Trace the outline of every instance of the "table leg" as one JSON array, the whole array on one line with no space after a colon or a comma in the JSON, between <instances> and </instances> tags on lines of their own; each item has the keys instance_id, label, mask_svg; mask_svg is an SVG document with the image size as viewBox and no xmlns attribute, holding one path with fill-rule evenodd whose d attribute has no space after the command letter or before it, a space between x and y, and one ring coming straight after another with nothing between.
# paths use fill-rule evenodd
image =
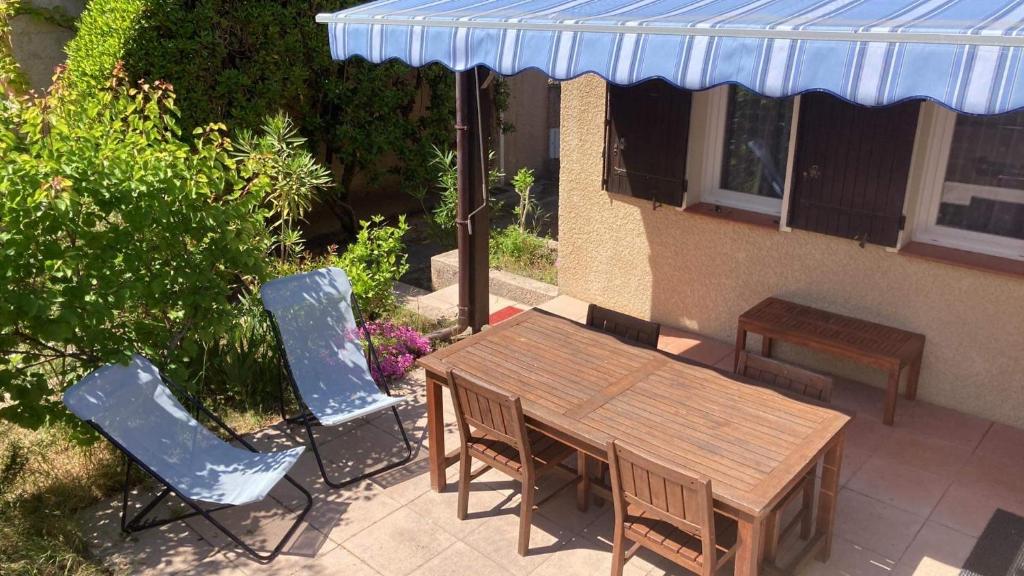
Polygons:
<instances>
[{"instance_id":1,"label":"table leg","mask_svg":"<svg viewBox=\"0 0 1024 576\"><path fill-rule=\"evenodd\" d=\"M580 511L586 512L588 509L590 490L590 475L589 458L584 451L577 451L577 471L579 478L577 489L577 506Z\"/></svg>"},{"instance_id":2,"label":"table leg","mask_svg":"<svg viewBox=\"0 0 1024 576\"><path fill-rule=\"evenodd\" d=\"M747 333L746 329L739 327L737 331L734 358L734 364L733 369L734 373L738 369L740 353L746 348Z\"/></svg>"},{"instance_id":3,"label":"table leg","mask_svg":"<svg viewBox=\"0 0 1024 576\"><path fill-rule=\"evenodd\" d=\"M840 474L843 455L844 441L844 432L840 432L836 437L833 444L824 457L816 523L816 535L821 537L822 542L817 554L817 559L822 562L827 562L830 556L834 527L836 516Z\"/></svg>"},{"instance_id":4,"label":"table leg","mask_svg":"<svg viewBox=\"0 0 1024 576\"><path fill-rule=\"evenodd\" d=\"M898 365L890 370L885 395L885 401L883 423L886 425L892 426L894 422L896 405L900 380L900 369Z\"/></svg>"},{"instance_id":5,"label":"table leg","mask_svg":"<svg viewBox=\"0 0 1024 576\"><path fill-rule=\"evenodd\" d=\"M763 336L762 338L761 355L766 358L770 358L772 349L772 339L767 336Z\"/></svg>"},{"instance_id":6,"label":"table leg","mask_svg":"<svg viewBox=\"0 0 1024 576\"><path fill-rule=\"evenodd\" d=\"M734 571L735 576L757 576L760 572L760 563L762 552L761 540L764 523L763 519L738 519L738 537Z\"/></svg>"},{"instance_id":7,"label":"table leg","mask_svg":"<svg viewBox=\"0 0 1024 576\"><path fill-rule=\"evenodd\" d=\"M915 400L917 391L918 381L920 374L922 361L922 357L918 356L916 360L910 365L906 387L905 395L908 400Z\"/></svg>"},{"instance_id":8,"label":"table leg","mask_svg":"<svg viewBox=\"0 0 1024 576\"><path fill-rule=\"evenodd\" d=\"M443 492L446 488L446 455L444 441L443 393L441 384L435 380L427 378L427 432L430 444L428 453L429 457L429 468L431 487L435 492Z\"/></svg>"}]
</instances>

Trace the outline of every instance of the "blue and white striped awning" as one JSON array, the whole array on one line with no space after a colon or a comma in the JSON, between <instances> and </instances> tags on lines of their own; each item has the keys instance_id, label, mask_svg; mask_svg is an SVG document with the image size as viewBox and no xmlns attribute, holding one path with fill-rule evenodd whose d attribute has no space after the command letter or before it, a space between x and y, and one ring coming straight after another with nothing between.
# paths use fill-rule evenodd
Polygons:
<instances>
[{"instance_id":1,"label":"blue and white striped awning","mask_svg":"<svg viewBox=\"0 0 1024 576\"><path fill-rule=\"evenodd\" d=\"M535 68L560 81L593 72L616 84L628 84L659 77L687 89L702 89L725 83L737 83L768 96L781 97L809 91L826 91L862 105L885 105L911 98L928 98L964 113L993 114L1024 107L1024 0L379 0L331 14L319 14L316 20L328 24L332 55L338 60L358 55L377 63L396 58L417 67L435 61L459 72L480 64L507 76Z\"/></svg>"}]
</instances>

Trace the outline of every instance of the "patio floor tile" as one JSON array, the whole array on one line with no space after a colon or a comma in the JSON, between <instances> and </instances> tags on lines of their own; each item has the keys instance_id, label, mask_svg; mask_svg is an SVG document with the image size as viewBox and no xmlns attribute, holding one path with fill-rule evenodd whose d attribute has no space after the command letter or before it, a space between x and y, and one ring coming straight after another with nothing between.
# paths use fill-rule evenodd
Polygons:
<instances>
[{"instance_id":1,"label":"patio floor tile","mask_svg":"<svg viewBox=\"0 0 1024 576\"><path fill-rule=\"evenodd\" d=\"M834 538L831 556L827 565L814 559L807 559L798 568L796 573L800 576L889 576L894 566L893 562L874 552L842 538Z\"/></svg>"},{"instance_id":2,"label":"patio floor tile","mask_svg":"<svg viewBox=\"0 0 1024 576\"><path fill-rule=\"evenodd\" d=\"M407 508L401 508L345 542L344 547L362 560L372 568L386 576L403 576L411 573L455 543L456 539L436 526L421 515Z\"/></svg>"},{"instance_id":3,"label":"patio floor tile","mask_svg":"<svg viewBox=\"0 0 1024 576\"><path fill-rule=\"evenodd\" d=\"M579 536L566 543L565 547L557 554L553 555L536 570L531 574L535 576L591 576L609 574L612 560L612 545L608 542L583 536ZM655 567L642 556L637 556L627 561L623 572L624 576L638 576L645 575Z\"/></svg>"},{"instance_id":4,"label":"patio floor tile","mask_svg":"<svg viewBox=\"0 0 1024 576\"><path fill-rule=\"evenodd\" d=\"M935 439L915 432L896 430L887 439L874 455L878 459L893 462L942 476L951 476L960 469L971 455L971 449L963 444L957 444Z\"/></svg>"},{"instance_id":5,"label":"patio floor tile","mask_svg":"<svg viewBox=\"0 0 1024 576\"><path fill-rule=\"evenodd\" d=\"M948 574L952 576L958 576L961 567L969 555L977 539L934 522L927 522L923 527L894 570L894 576L916 576Z\"/></svg>"},{"instance_id":6,"label":"patio floor tile","mask_svg":"<svg viewBox=\"0 0 1024 576\"><path fill-rule=\"evenodd\" d=\"M732 358L734 354L734 345L699 334L669 327L662 327L658 345L659 349L669 353L674 354L708 365L714 365L726 359Z\"/></svg>"},{"instance_id":7,"label":"patio floor tile","mask_svg":"<svg viewBox=\"0 0 1024 576\"><path fill-rule=\"evenodd\" d=\"M413 576L509 576L510 572L501 567L488 557L460 541L455 543L422 566L412 572Z\"/></svg>"},{"instance_id":8,"label":"patio floor tile","mask_svg":"<svg viewBox=\"0 0 1024 576\"><path fill-rule=\"evenodd\" d=\"M470 482L467 516L465 520L459 520L456 513L458 498L457 485L450 484L445 491L440 493L429 490L418 498L410 503L408 507L428 519L451 535L458 539L463 539L476 530L489 519L501 514L518 512L518 496L514 497L510 494L496 490L489 484L479 481ZM515 499L515 507L510 503Z\"/></svg>"},{"instance_id":9,"label":"patio floor tile","mask_svg":"<svg viewBox=\"0 0 1024 576\"><path fill-rule=\"evenodd\" d=\"M868 549L894 564L901 557L916 536L926 519L896 507L844 488L840 493L835 533L853 544Z\"/></svg>"},{"instance_id":10,"label":"patio floor tile","mask_svg":"<svg viewBox=\"0 0 1024 576\"><path fill-rule=\"evenodd\" d=\"M1024 461L1024 430L997 423L994 423L982 440L975 453L976 455L1011 462L1015 460Z\"/></svg>"},{"instance_id":11,"label":"patio floor tile","mask_svg":"<svg viewBox=\"0 0 1024 576\"><path fill-rule=\"evenodd\" d=\"M962 479L954 482L931 515L930 519L965 534L975 537L980 536L995 510L1000 508L1019 515L1024 515L1024 485L1015 490L970 479Z\"/></svg>"},{"instance_id":12,"label":"patio floor tile","mask_svg":"<svg viewBox=\"0 0 1024 576\"><path fill-rule=\"evenodd\" d=\"M504 513L488 519L463 539L466 544L490 558L513 574L524 576L531 573L556 554L572 539L572 535L552 520L535 513L531 529L530 546L526 556L520 556L516 549L518 540L519 520L518 509L510 506L504 508Z\"/></svg>"},{"instance_id":13,"label":"patio floor tile","mask_svg":"<svg viewBox=\"0 0 1024 576\"><path fill-rule=\"evenodd\" d=\"M886 426L877 419L858 417L853 418L846 428L846 439L844 448L860 450L872 454L878 450L890 437L893 432L892 427Z\"/></svg>"},{"instance_id":14,"label":"patio floor tile","mask_svg":"<svg viewBox=\"0 0 1024 576\"><path fill-rule=\"evenodd\" d=\"M840 471L840 486L846 486L850 479L854 477L868 460L872 457L872 453L868 451L850 447L844 447L842 464ZM820 467L819 469L819 477L820 475Z\"/></svg>"},{"instance_id":15,"label":"patio floor tile","mask_svg":"<svg viewBox=\"0 0 1024 576\"><path fill-rule=\"evenodd\" d=\"M957 411L924 402L918 401L913 403L913 409L901 415L898 407L894 429L899 430L907 430L914 431L934 439L964 446L972 450L977 447L988 430L993 425L991 421L962 413Z\"/></svg>"},{"instance_id":16,"label":"patio floor tile","mask_svg":"<svg viewBox=\"0 0 1024 576\"><path fill-rule=\"evenodd\" d=\"M586 321L588 305L590 305L586 302L566 295L560 295L536 308L544 310L571 320L582 323Z\"/></svg>"},{"instance_id":17,"label":"patio floor tile","mask_svg":"<svg viewBox=\"0 0 1024 576\"><path fill-rule=\"evenodd\" d=\"M937 504L952 481L951 475L938 475L905 465L895 461L882 458L877 454L868 460L845 486L850 489L924 518L928 516Z\"/></svg>"},{"instance_id":18,"label":"patio floor tile","mask_svg":"<svg viewBox=\"0 0 1024 576\"><path fill-rule=\"evenodd\" d=\"M371 568L348 550L341 546L337 546L330 551L317 557L314 562L309 563L301 569L301 573L295 576L378 576L379 572Z\"/></svg>"}]
</instances>

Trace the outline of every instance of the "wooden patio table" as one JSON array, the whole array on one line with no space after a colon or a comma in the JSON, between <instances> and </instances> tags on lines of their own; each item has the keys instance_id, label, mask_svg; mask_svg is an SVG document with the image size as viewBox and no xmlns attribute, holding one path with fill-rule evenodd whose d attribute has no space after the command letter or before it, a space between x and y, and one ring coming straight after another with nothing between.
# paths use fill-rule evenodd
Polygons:
<instances>
[{"instance_id":1,"label":"wooden patio table","mask_svg":"<svg viewBox=\"0 0 1024 576\"><path fill-rule=\"evenodd\" d=\"M739 540L735 574L747 576L759 574L766 516L820 459L824 459L816 531L804 553L817 552L818 559L827 560L830 553L847 416L823 406L805 403L775 391L745 383L711 368L702 367L656 350L632 345L613 336L548 313L531 310L419 360L426 373L431 486L439 492L446 486L445 469L458 460L456 452L445 454L442 403L449 368L470 372L489 384L520 396L528 425L582 451L596 459L607 462L606 447L609 440L618 439L651 452L682 469L710 478L717 510L738 520Z\"/></svg>"},{"instance_id":2,"label":"wooden patio table","mask_svg":"<svg viewBox=\"0 0 1024 576\"><path fill-rule=\"evenodd\" d=\"M905 368L909 368L905 392L907 399L915 400L925 341L924 335L822 310L777 298L769 297L739 316L734 362L738 365L740 352L745 349L748 331L763 335L761 355L771 357L772 340L781 340L812 349L838 355L886 371L888 376L883 421L887 425L893 426L901 372Z\"/></svg>"}]
</instances>

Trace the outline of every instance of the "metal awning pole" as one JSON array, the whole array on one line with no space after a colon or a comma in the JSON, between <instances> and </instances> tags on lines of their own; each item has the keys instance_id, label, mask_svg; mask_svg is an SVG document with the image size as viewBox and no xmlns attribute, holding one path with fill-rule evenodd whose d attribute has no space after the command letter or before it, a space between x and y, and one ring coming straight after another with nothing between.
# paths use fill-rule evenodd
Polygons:
<instances>
[{"instance_id":1,"label":"metal awning pole","mask_svg":"<svg viewBox=\"0 0 1024 576\"><path fill-rule=\"evenodd\" d=\"M486 112L480 104L485 101L480 95L481 82L488 73L477 68L456 73L456 142L458 201L457 214L457 232L459 271L459 308L458 319L460 331L468 327L477 332L488 321L488 267L489 216L486 198L486 136L483 130Z\"/></svg>"}]
</instances>

